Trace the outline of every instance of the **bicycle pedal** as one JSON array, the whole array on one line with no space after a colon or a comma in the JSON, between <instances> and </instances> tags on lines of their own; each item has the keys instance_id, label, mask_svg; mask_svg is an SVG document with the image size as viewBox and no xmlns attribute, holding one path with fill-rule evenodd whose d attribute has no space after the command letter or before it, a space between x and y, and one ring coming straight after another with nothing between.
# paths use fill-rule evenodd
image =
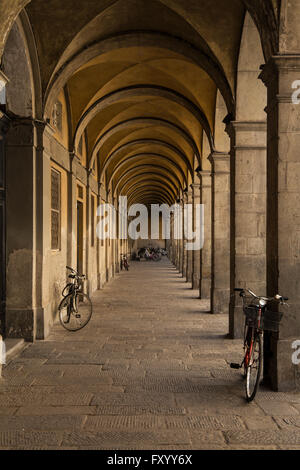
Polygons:
<instances>
[{"instance_id":1,"label":"bicycle pedal","mask_svg":"<svg viewBox=\"0 0 300 470\"><path fill-rule=\"evenodd\" d=\"M80 319L81 317L82 316L78 314L74 316L76 317L74 318Z\"/></svg>"},{"instance_id":2,"label":"bicycle pedal","mask_svg":"<svg viewBox=\"0 0 300 470\"><path fill-rule=\"evenodd\" d=\"M231 363L230 366L230 368L235 369L240 369L241 367L241 365L236 363Z\"/></svg>"}]
</instances>

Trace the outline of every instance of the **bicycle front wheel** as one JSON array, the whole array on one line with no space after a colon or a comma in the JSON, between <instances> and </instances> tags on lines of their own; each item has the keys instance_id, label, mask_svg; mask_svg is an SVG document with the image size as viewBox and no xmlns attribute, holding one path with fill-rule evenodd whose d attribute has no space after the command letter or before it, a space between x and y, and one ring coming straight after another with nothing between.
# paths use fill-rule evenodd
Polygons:
<instances>
[{"instance_id":1,"label":"bicycle front wheel","mask_svg":"<svg viewBox=\"0 0 300 470\"><path fill-rule=\"evenodd\" d=\"M67 330L73 332L80 330L86 326L90 320L92 315L92 304L90 298L84 293L79 292L75 294L69 294L61 303L59 307L59 319L62 326Z\"/></svg>"},{"instance_id":2,"label":"bicycle front wheel","mask_svg":"<svg viewBox=\"0 0 300 470\"><path fill-rule=\"evenodd\" d=\"M259 385L262 367L262 356L263 352L262 341L262 335L257 333L254 338L248 347L249 354L248 358L248 364L246 370L246 385L245 383L246 391L246 398L249 403L255 398Z\"/></svg>"}]
</instances>

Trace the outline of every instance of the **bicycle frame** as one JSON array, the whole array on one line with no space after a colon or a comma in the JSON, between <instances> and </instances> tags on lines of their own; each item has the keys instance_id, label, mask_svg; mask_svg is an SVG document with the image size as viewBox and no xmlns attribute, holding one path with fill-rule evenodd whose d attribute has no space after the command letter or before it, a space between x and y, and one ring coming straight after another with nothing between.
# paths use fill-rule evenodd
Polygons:
<instances>
[{"instance_id":1,"label":"bicycle frame","mask_svg":"<svg viewBox=\"0 0 300 470\"><path fill-rule=\"evenodd\" d=\"M253 348L254 341L257 334L263 334L263 332L260 328L262 315L262 307L259 307L258 314L258 325L259 326L255 327L248 326L247 335L249 330L251 327L251 334L252 332L250 346L247 343L247 336L245 332L244 348L246 351L245 356L243 362L244 366L247 367L249 366L250 360L252 356ZM246 326L245 324L245 328L246 330Z\"/></svg>"}]
</instances>

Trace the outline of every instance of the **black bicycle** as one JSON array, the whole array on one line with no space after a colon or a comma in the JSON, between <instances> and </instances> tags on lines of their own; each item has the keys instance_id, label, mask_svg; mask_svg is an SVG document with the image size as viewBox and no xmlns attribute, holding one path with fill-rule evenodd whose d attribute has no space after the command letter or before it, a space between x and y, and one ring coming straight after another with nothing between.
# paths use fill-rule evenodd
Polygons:
<instances>
[{"instance_id":1,"label":"black bicycle","mask_svg":"<svg viewBox=\"0 0 300 470\"><path fill-rule=\"evenodd\" d=\"M121 270L126 269L124 270L129 271L129 267L127 255L123 254L121 254L120 267Z\"/></svg>"},{"instance_id":2,"label":"black bicycle","mask_svg":"<svg viewBox=\"0 0 300 470\"><path fill-rule=\"evenodd\" d=\"M72 273L67 277L71 280L64 288L62 293L63 299L59 306L59 319L62 326L69 331L74 332L80 330L87 325L91 318L92 314L92 303L88 295L82 292L83 283L86 279L86 275L80 275L72 268L67 266L67 269Z\"/></svg>"},{"instance_id":3,"label":"black bicycle","mask_svg":"<svg viewBox=\"0 0 300 470\"><path fill-rule=\"evenodd\" d=\"M247 401L250 402L254 399L258 390L262 370L263 358L263 331L270 331L279 332L279 324L282 318L283 314L274 308L274 304L288 305L285 302L288 298L277 295L271 298L258 296L249 289L237 289L234 290L239 293L243 300L243 309L245 316L244 339L244 358L241 364L231 363L230 367L234 369L240 369L244 367L245 387Z\"/></svg>"}]
</instances>

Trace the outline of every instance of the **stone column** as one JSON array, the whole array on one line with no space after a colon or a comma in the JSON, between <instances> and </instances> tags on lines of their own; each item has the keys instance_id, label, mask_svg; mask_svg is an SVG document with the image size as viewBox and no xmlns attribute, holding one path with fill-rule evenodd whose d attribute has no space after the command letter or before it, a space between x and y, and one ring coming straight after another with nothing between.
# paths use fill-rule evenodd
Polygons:
<instances>
[{"instance_id":1,"label":"stone column","mask_svg":"<svg viewBox=\"0 0 300 470\"><path fill-rule=\"evenodd\" d=\"M99 237L98 230L96 229L96 234L97 254L97 289L100 290L101 288L101 241ZM101 183L98 182L97 200L96 219L96 226L97 228L99 220L98 215L98 208L100 207L101 201L101 196L100 192L101 188Z\"/></svg>"},{"instance_id":2,"label":"stone column","mask_svg":"<svg viewBox=\"0 0 300 470\"><path fill-rule=\"evenodd\" d=\"M117 239L115 243L115 270L116 274L120 273L120 257L121 259L120 252L120 238L118 238L122 235L120 234L119 217L119 210L117 200L116 200L115 204L117 220Z\"/></svg>"},{"instance_id":3,"label":"stone column","mask_svg":"<svg viewBox=\"0 0 300 470\"><path fill-rule=\"evenodd\" d=\"M300 367L292 362L293 342L300 339L300 203L300 163L299 159L300 137L300 105L292 102L292 83L300 78L300 55L286 55L274 56L263 68L261 77L268 89L267 122L267 134L268 138L267 153L267 295L272 296L278 294L289 297L289 308L279 308L285 312L281 323L279 334L273 333L268 338L269 343L265 351L265 378L268 378L273 389L282 391L292 389L300 386Z\"/></svg>"},{"instance_id":4,"label":"stone column","mask_svg":"<svg viewBox=\"0 0 300 470\"><path fill-rule=\"evenodd\" d=\"M180 240L176 239L176 267L179 271L180 265ZM176 232L178 233L179 225L180 222L177 218L176 222L177 224L176 228Z\"/></svg>"},{"instance_id":5,"label":"stone column","mask_svg":"<svg viewBox=\"0 0 300 470\"><path fill-rule=\"evenodd\" d=\"M5 153L5 138L6 134L9 129L10 119L0 111L0 270L1 268L0 277L0 349L1 347L1 335L5 336L5 310L6 288L6 189L5 164L6 160ZM1 87L1 79L0 81L0 89ZM1 77L1 70L0 72L0 79ZM1 355L0 357L0 363L1 361ZM1 368L1 362L0 364L0 370Z\"/></svg>"},{"instance_id":6,"label":"stone column","mask_svg":"<svg viewBox=\"0 0 300 470\"><path fill-rule=\"evenodd\" d=\"M170 216L170 239L169 252L170 250L169 256L170 260L174 265L174 221L174 217L172 213Z\"/></svg>"},{"instance_id":7,"label":"stone column","mask_svg":"<svg viewBox=\"0 0 300 470\"><path fill-rule=\"evenodd\" d=\"M189 250L185 253L187 253L187 257L186 276L186 281L192 283L193 277L193 251ZM191 187L188 191L187 196L187 204L194 206L193 205L193 191ZM188 218L188 223L192 225L193 223L193 214L191 220L189 220L189 215Z\"/></svg>"},{"instance_id":8,"label":"stone column","mask_svg":"<svg viewBox=\"0 0 300 470\"><path fill-rule=\"evenodd\" d=\"M182 242L183 250L182 269L182 277L185 278L186 278L187 274L187 251L185 248L186 239L185 228L185 215L184 206L187 202L187 195L185 192L183 195L182 208L183 206L183 244Z\"/></svg>"},{"instance_id":9,"label":"stone column","mask_svg":"<svg viewBox=\"0 0 300 470\"><path fill-rule=\"evenodd\" d=\"M234 177L231 196L232 200L231 209L231 287L229 333L231 338L242 338L244 333L244 316L242 306L242 300L238 294L233 291L235 287L248 287L255 292L261 295L266 295L266 122L256 121L258 122L232 122L226 127L231 139L231 166Z\"/></svg>"},{"instance_id":10,"label":"stone column","mask_svg":"<svg viewBox=\"0 0 300 470\"><path fill-rule=\"evenodd\" d=\"M77 263L77 183L76 176L74 172L74 158L76 158L75 153L70 153L70 171L68 174L68 231L67 254L67 260L68 266L75 267L76 269Z\"/></svg>"},{"instance_id":11,"label":"stone column","mask_svg":"<svg viewBox=\"0 0 300 470\"><path fill-rule=\"evenodd\" d=\"M184 252L184 224L183 205L183 198L181 198L179 203L181 208L182 214L181 222L182 226L182 236L180 240L179 241L179 271L182 275L183 274L183 270Z\"/></svg>"},{"instance_id":12,"label":"stone column","mask_svg":"<svg viewBox=\"0 0 300 470\"><path fill-rule=\"evenodd\" d=\"M199 290L200 282L200 266L201 250L193 250L192 253L192 288ZM193 196L193 230L196 231L196 216L200 217L200 211L196 209L201 203L201 199L200 184L192 184Z\"/></svg>"},{"instance_id":13,"label":"stone column","mask_svg":"<svg viewBox=\"0 0 300 470\"><path fill-rule=\"evenodd\" d=\"M204 207L204 245L201 251L201 268L199 288L200 299L211 299L212 269L212 253L211 249L212 243L212 225L211 221L212 217L212 210L211 206L212 202L212 180L211 171L201 171L199 174L201 190L201 202Z\"/></svg>"},{"instance_id":14,"label":"stone column","mask_svg":"<svg viewBox=\"0 0 300 470\"><path fill-rule=\"evenodd\" d=\"M44 338L48 327L44 320L51 317L51 303L47 275L47 259L50 248L50 224L49 220L50 204L49 200L50 188L50 158L43 150L43 137L45 124L31 119L19 119L12 120L10 129L7 135L6 149L7 207L7 288L6 311L6 337L20 337L30 341Z\"/></svg>"},{"instance_id":15,"label":"stone column","mask_svg":"<svg viewBox=\"0 0 300 470\"><path fill-rule=\"evenodd\" d=\"M209 156L212 166L212 280L211 303L211 313L228 313L229 300L230 296L230 159L228 154L220 152L215 152Z\"/></svg>"}]
</instances>

